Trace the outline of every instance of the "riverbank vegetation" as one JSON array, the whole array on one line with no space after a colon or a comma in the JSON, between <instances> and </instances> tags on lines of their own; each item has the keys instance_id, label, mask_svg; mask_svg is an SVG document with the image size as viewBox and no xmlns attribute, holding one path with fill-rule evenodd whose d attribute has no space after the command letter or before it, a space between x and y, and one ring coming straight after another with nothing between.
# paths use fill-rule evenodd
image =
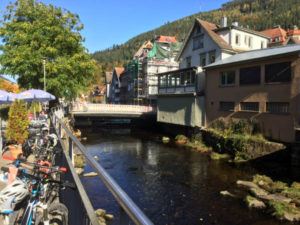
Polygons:
<instances>
[{"instance_id":1,"label":"riverbank vegetation","mask_svg":"<svg viewBox=\"0 0 300 225\"><path fill-rule=\"evenodd\" d=\"M279 181L274 181L269 177L262 175L256 174L253 178L251 182L247 181L236 181L239 186L247 189L249 193L244 199L249 208L254 208L267 209L266 211L271 213L272 215L281 220L296 221L300 221L300 183L294 182L290 185L286 183Z\"/></svg>"},{"instance_id":2,"label":"riverbank vegetation","mask_svg":"<svg viewBox=\"0 0 300 225\"><path fill-rule=\"evenodd\" d=\"M271 142L264 138L260 131L258 123L254 120L240 120L236 121L232 120L227 123L222 118L213 122L209 128L200 131L200 132L193 135L189 138L181 134L180 134L175 137L175 141L178 145L203 152L214 151L211 159L218 159L232 157L234 162L242 162L250 160L285 148L283 144ZM226 154L223 157L222 154Z\"/></svg>"}]
</instances>

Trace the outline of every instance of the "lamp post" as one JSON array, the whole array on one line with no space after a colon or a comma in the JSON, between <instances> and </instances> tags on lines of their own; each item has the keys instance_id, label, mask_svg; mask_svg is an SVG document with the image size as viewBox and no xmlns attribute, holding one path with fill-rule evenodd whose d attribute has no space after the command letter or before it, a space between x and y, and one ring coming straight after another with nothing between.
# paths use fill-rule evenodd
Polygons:
<instances>
[{"instance_id":1,"label":"lamp post","mask_svg":"<svg viewBox=\"0 0 300 225\"><path fill-rule=\"evenodd\" d=\"M43 63L44 78L44 91L46 91L46 68L45 70L46 60L47 58L46 57L42 57Z\"/></svg>"}]
</instances>

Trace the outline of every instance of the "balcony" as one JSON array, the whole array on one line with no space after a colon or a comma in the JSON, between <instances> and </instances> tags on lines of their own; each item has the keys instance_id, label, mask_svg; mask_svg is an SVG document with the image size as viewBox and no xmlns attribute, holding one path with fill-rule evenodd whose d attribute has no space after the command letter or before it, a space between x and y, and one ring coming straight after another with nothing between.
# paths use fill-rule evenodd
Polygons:
<instances>
[{"instance_id":1,"label":"balcony","mask_svg":"<svg viewBox=\"0 0 300 225\"><path fill-rule=\"evenodd\" d=\"M197 67L193 67L174 71L170 71L165 73L158 74L158 95L163 94L189 94L202 91L199 83L204 83L204 73L202 74L203 80L200 82L200 76L198 76L197 71Z\"/></svg>"}]
</instances>

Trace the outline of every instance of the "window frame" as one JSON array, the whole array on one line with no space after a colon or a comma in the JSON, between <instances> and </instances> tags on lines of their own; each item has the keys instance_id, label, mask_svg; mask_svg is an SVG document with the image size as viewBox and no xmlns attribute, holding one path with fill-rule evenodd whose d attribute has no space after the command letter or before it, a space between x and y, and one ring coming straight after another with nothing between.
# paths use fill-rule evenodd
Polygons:
<instances>
[{"instance_id":1,"label":"window frame","mask_svg":"<svg viewBox=\"0 0 300 225\"><path fill-rule=\"evenodd\" d=\"M239 84L240 86L251 85L260 85L261 83L261 66L259 65L257 66L243 67L239 69ZM247 75L249 76L250 75L246 73L246 74L245 73L246 71L243 73L242 69L243 70L252 69L255 68L259 68L258 76L259 76L258 78L258 82L256 83L244 83L240 82L244 80L241 79L243 75ZM255 75L257 75L256 73Z\"/></svg>"},{"instance_id":2,"label":"window frame","mask_svg":"<svg viewBox=\"0 0 300 225\"><path fill-rule=\"evenodd\" d=\"M232 87L236 85L236 71L234 70L228 70L226 71L221 71L220 74L220 86L223 87ZM232 72L234 76L233 83L228 83L228 77ZM225 83L223 83L223 75L225 78Z\"/></svg>"},{"instance_id":3,"label":"window frame","mask_svg":"<svg viewBox=\"0 0 300 225\"><path fill-rule=\"evenodd\" d=\"M259 102L240 102L240 111L245 112L259 112ZM247 103L249 107L249 104L257 104L257 110L247 109L243 109L243 106L246 106Z\"/></svg>"},{"instance_id":4,"label":"window frame","mask_svg":"<svg viewBox=\"0 0 300 225\"><path fill-rule=\"evenodd\" d=\"M198 35L194 37L193 38L193 50L195 50L199 49L204 48L204 34L199 34L201 35Z\"/></svg>"},{"instance_id":5,"label":"window frame","mask_svg":"<svg viewBox=\"0 0 300 225\"><path fill-rule=\"evenodd\" d=\"M207 53L201 53L200 56L200 66L203 67L207 65L206 54ZM203 65L202 60L203 62L203 58L205 62L205 65Z\"/></svg>"},{"instance_id":6,"label":"window frame","mask_svg":"<svg viewBox=\"0 0 300 225\"><path fill-rule=\"evenodd\" d=\"M220 101L219 104L219 110L222 111L234 111L235 109L235 102L233 101ZM224 104L232 104L232 107L228 107L227 108ZM222 108L222 104L223 102L223 106L224 106L226 107L223 107Z\"/></svg>"},{"instance_id":7,"label":"window frame","mask_svg":"<svg viewBox=\"0 0 300 225\"><path fill-rule=\"evenodd\" d=\"M214 63L216 60L216 50L212 50L214 51L209 51L208 54L208 60L209 58L208 62L209 60L208 64ZM211 57L214 56L214 59L212 63Z\"/></svg>"},{"instance_id":8,"label":"window frame","mask_svg":"<svg viewBox=\"0 0 300 225\"><path fill-rule=\"evenodd\" d=\"M290 112L289 108L290 104L289 102L266 102L266 112L272 114L289 114ZM270 109L273 104L273 107L277 107L277 109L280 109L278 111L274 110L275 111L270 110ZM288 110L282 110L283 109L285 108ZM280 111L281 109L282 111ZM277 103L277 106L276 105ZM283 108L280 108L281 107Z\"/></svg>"},{"instance_id":9,"label":"window frame","mask_svg":"<svg viewBox=\"0 0 300 225\"><path fill-rule=\"evenodd\" d=\"M264 65L265 73L265 78L264 82L265 84L280 83L290 83L292 80L292 72L291 61L285 61L287 62L283 62L267 64ZM267 73L269 73L273 72L268 70L274 68L274 66L280 64L288 64L288 68L287 69L289 73L288 75L289 75L287 80L271 81L273 77Z\"/></svg>"}]
</instances>

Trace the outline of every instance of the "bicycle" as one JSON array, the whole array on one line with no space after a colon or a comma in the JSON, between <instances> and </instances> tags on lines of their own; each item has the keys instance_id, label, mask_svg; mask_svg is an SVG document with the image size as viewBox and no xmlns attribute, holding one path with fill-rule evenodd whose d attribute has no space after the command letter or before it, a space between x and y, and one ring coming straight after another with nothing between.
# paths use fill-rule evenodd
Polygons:
<instances>
[{"instance_id":1,"label":"bicycle","mask_svg":"<svg viewBox=\"0 0 300 225\"><path fill-rule=\"evenodd\" d=\"M42 224L48 225L51 220L57 220L57 214L59 217L59 221L63 224L68 224L68 209L62 203L54 202L49 193L52 192L53 187L49 188L49 184L54 183L57 187L62 188L68 187L69 188L75 188L75 185L68 182L62 182L57 180L53 180L49 178L51 173L57 173L61 171L65 171L65 168L53 167L44 166L36 163L21 162L27 165L32 165L36 168L34 172L38 175L27 174L26 170L18 170L18 177L21 179L26 180L31 191L29 200L27 200L27 204L24 211L21 221L15 220L16 222L20 222L21 225ZM13 218L17 218L20 211L14 212L11 216L7 216L5 220L11 222ZM19 167L20 163L20 160L16 160L13 163ZM7 172L8 168L4 167L0 169ZM11 160L11 157L6 157L5 158ZM24 198L22 203L26 202Z\"/></svg>"}]
</instances>

